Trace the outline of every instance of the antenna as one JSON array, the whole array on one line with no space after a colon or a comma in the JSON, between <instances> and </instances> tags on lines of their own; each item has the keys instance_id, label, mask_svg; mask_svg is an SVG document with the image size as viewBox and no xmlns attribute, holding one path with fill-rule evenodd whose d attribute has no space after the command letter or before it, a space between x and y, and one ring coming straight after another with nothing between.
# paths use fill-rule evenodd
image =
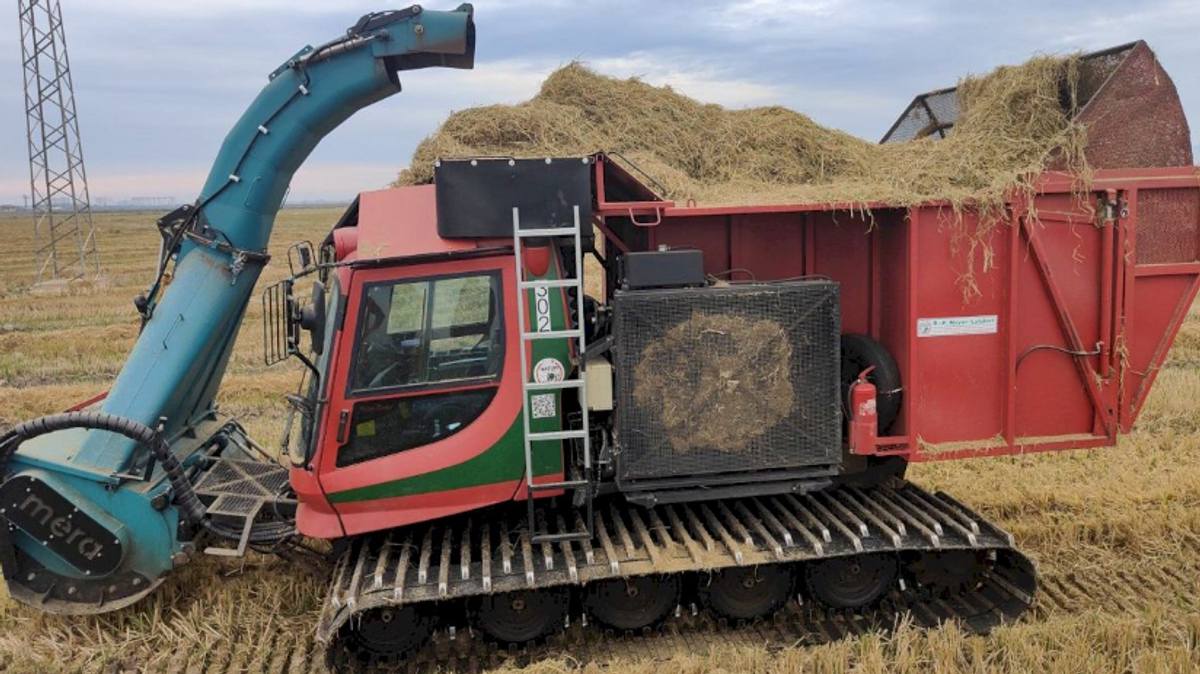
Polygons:
<instances>
[{"instance_id":1,"label":"antenna","mask_svg":"<svg viewBox=\"0 0 1200 674\"><path fill-rule=\"evenodd\" d=\"M59 0L18 0L24 80L37 276L37 281L62 280L69 281L99 274L100 266L77 118L60 4Z\"/></svg>"}]
</instances>

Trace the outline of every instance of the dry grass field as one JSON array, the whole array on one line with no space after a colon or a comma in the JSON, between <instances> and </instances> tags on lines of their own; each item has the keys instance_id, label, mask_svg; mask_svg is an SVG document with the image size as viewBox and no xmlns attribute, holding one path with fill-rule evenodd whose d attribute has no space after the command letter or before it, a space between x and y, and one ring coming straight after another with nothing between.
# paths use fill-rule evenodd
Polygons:
<instances>
[{"instance_id":1,"label":"dry grass field","mask_svg":"<svg viewBox=\"0 0 1200 674\"><path fill-rule=\"evenodd\" d=\"M1028 618L985 637L967 636L954 626L932 631L903 627L892 635L873 634L810 648L767 649L759 645L718 645L673 656L669 662L625 658L595 663L557 660L535 664L527 672L605 671L638 673L761 672L1179 672L1200 670L1200 383L1200 312L1191 312L1135 432L1113 450L1006 458L917 466L909 475L925 487L945 490L1012 531L1063 601L1042 600ZM236 560L200 559L174 575L153 597L129 609L96 618L57 618L26 609L0 595L0 670L17 672L308 671L307 654L323 584L272 558ZM0 237L6 252L0 271L0 428L33 416L56 411L105 389L135 338L138 324L131 299L148 281L158 246L153 214L99 214L98 220L105 281L63 297L31 297L33 267L28 219L0 217ZM295 386L299 372L286 364L267 369L260 364L261 318L256 302L245 325L219 402L264 443L274 444L282 426L281 396ZM286 242L319 239L338 213L331 210L289 210L281 214L266 280L280 277ZM1086 598L1088 587L1113 588L1099 603Z\"/></svg>"}]
</instances>

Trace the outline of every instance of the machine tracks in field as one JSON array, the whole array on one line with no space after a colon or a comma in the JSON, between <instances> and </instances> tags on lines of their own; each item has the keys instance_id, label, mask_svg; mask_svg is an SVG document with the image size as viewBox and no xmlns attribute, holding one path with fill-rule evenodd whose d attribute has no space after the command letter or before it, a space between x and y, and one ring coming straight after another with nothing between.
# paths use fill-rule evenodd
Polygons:
<instances>
[{"instance_id":1,"label":"machine tracks in field","mask_svg":"<svg viewBox=\"0 0 1200 674\"><path fill-rule=\"evenodd\" d=\"M717 646L747 646L778 649L816 645L877 630L887 630L907 615L916 626L933 627L948 619L979 619L972 610L986 606L977 599L954 601L925 599L893 593L877 610L857 614L830 612L794 601L770 619L739 625L717 621L702 610L693 615L689 606L661 627L641 633L618 633L575 622L563 632L538 645L509 650L487 642L481 635L458 632L452 640L445 632L412 660L369 668L356 666L346 671L392 673L475 672L509 663L517 665L560 657L579 662L610 662L620 659L667 659L678 654L703 652ZM1163 566L1132 571L1043 574L1034 607L1019 619L1035 621L1094 610L1135 613L1157 603L1183 596L1200 596L1200 569ZM190 648L159 670L167 674L224 674L228 673L301 674L328 674L323 649L308 633L263 632L260 639ZM134 662L117 660L92 670L97 674L145 671Z\"/></svg>"},{"instance_id":2,"label":"machine tracks in field","mask_svg":"<svg viewBox=\"0 0 1200 674\"><path fill-rule=\"evenodd\" d=\"M1159 566L1133 571L1100 571L1049 575L1040 578L1039 594L1032 611L1032 618L1036 620L1064 613L1077 613L1093 609L1122 612L1138 612L1153 603L1169 602L1178 603L1178 597L1200 597L1200 569L1190 567Z\"/></svg>"}]
</instances>

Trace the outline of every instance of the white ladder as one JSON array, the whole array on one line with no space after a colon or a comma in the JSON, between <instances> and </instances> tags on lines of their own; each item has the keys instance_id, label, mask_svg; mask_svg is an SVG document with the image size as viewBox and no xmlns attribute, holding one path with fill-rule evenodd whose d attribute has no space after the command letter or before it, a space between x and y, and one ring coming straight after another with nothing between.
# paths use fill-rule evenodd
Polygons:
<instances>
[{"instance_id":1,"label":"white ladder","mask_svg":"<svg viewBox=\"0 0 1200 674\"><path fill-rule=\"evenodd\" d=\"M520 333L520 359L522 388L523 438L529 524L533 543L548 543L591 538L593 525L592 462L585 365L586 342L583 318L584 291L582 277L583 268L582 235L579 206L575 205L573 227L521 229L519 208L513 207L513 233L517 287L518 329ZM573 278L525 280L523 249L525 239L571 237L574 245L575 273ZM583 489L586 508L586 530L554 533L542 532L537 522L534 495L541 491L572 491ZM532 446L533 442L576 440L582 441L582 475L575 479L535 484L534 480ZM531 394L539 392L559 392L576 388L582 414L582 429L539 432L531 432ZM544 381L530 381L529 358L527 345L541 339L577 339L577 364L575 377ZM526 292L535 290L535 303L543 290L548 302L551 289L576 289L576 298L568 329L551 330L549 322L530 331ZM571 470L564 452L564 473Z\"/></svg>"}]
</instances>

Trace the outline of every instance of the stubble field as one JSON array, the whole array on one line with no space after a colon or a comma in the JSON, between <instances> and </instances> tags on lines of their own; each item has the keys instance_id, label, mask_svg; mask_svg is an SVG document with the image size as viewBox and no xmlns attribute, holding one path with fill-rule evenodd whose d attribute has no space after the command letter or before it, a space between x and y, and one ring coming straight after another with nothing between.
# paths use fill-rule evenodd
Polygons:
<instances>
[{"instance_id":1,"label":"stubble field","mask_svg":"<svg viewBox=\"0 0 1200 674\"><path fill-rule=\"evenodd\" d=\"M627 656L596 662L556 659L535 664L526 671L699 672L1178 672L1200 670L1200 327L1200 310L1192 309L1135 430L1115 449L916 466L909 476L926 488L945 490L1011 531L1040 567L1047 588L1031 615L986 637L967 636L953 625L933 632L904 626L892 634L868 634L813 648L719 643L653 660ZM321 671L312 659L312 634L324 584L274 558L253 557L237 561L202 558L176 573L151 599L114 614L90 618L56 618L19 606L0 591L0 672L260 672ZM34 280L31 226L27 216L0 216L0 427L65 408L104 390L119 369L138 332L132 297L146 285L156 260L158 237L151 213L106 213L97 215L104 280L60 297L36 297L27 292ZM300 372L287 364L268 368L261 364L261 310L253 301L219 400L223 409L239 417L260 443L275 446L283 425L282 395L294 389ZM259 287L283 275L286 244L302 238L318 242L339 214L336 210L284 210L278 221L270 265Z\"/></svg>"}]
</instances>

